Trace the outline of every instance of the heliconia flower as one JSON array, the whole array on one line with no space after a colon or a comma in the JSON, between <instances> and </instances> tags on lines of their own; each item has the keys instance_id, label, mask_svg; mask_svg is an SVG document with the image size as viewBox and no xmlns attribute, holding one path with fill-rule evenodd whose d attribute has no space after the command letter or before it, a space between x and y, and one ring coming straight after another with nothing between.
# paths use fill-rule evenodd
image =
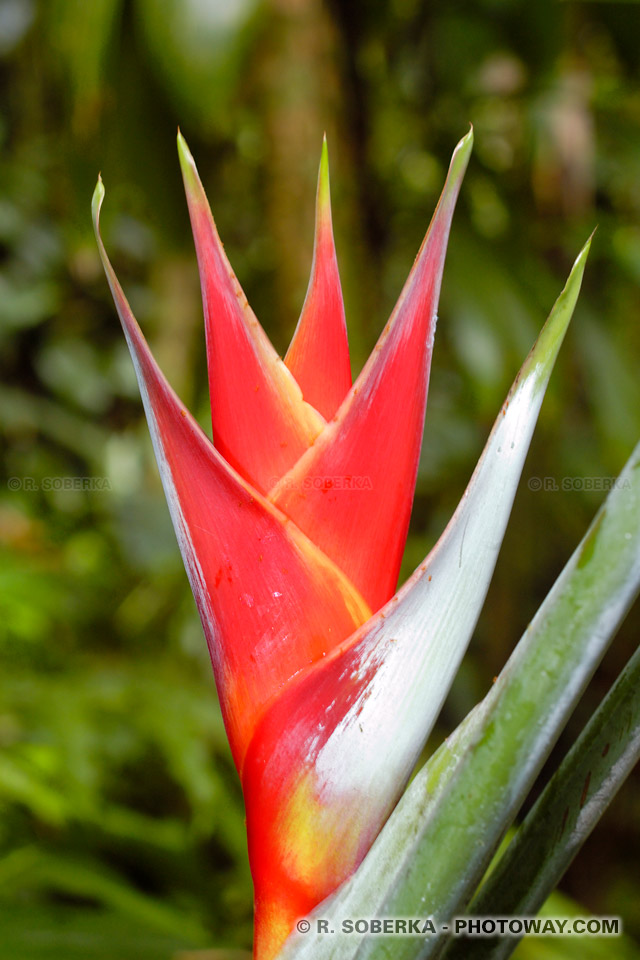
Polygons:
<instances>
[{"instance_id":1,"label":"heliconia flower","mask_svg":"<svg viewBox=\"0 0 640 960\"><path fill-rule=\"evenodd\" d=\"M178 147L202 282L211 398L213 444L182 405L155 363L106 255L97 224L105 189L99 179L92 204L100 253L132 355L170 511L211 654L223 715L245 796L250 859L255 889L255 957L268 960L276 955L296 923L356 870L403 790L470 638L487 590L546 383L575 302L579 281L566 289L517 379L460 505L438 544L401 591L393 597L406 537L420 451L438 297L452 215L472 146L472 131L456 147L440 202L396 307L363 371L351 386L346 328L331 225L327 150L324 143L318 183L314 256L309 289L293 341L284 361L277 354L250 309L223 250L194 162L180 133ZM586 250L573 269L582 274Z\"/></svg>"}]
</instances>

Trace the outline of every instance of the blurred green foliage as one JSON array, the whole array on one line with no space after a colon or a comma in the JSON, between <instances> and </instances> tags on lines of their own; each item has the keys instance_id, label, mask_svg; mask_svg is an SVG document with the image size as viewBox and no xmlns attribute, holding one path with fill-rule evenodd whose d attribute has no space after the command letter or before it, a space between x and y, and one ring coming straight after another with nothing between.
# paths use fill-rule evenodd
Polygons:
<instances>
[{"instance_id":1,"label":"blurred green foliage","mask_svg":"<svg viewBox=\"0 0 640 960\"><path fill-rule=\"evenodd\" d=\"M173 385L206 425L208 404L197 274L173 140L179 122L196 157L230 258L260 319L283 353L303 299L311 258L314 184L322 132L330 134L336 233L356 372L375 341L404 281L437 199L452 148L473 121L477 144L456 214L442 298L422 462L405 568L408 573L437 538L463 490L501 401L585 238L598 225L581 303L550 388L494 581L473 646L436 732L441 738L485 691L584 530L640 433L640 9L637 4L506 0L390 0L369 5L333 0L0 0L0 339L3 475L0 496L0 953L3 960L169 958L181 949L251 945L251 896L240 791L231 763L203 641L159 484L131 365L96 255L88 205L99 168L107 185L103 234L134 309ZM639 936L634 844L638 837L638 791L628 784L568 874L563 887L585 910L623 915L628 932ZM626 624L550 764L552 768L624 662L638 633L638 612ZM532 941L518 948L526 958L592 956L584 945ZM593 956L608 956L607 947L591 942ZM528 488L530 478L546 478L541 491Z\"/></svg>"}]
</instances>

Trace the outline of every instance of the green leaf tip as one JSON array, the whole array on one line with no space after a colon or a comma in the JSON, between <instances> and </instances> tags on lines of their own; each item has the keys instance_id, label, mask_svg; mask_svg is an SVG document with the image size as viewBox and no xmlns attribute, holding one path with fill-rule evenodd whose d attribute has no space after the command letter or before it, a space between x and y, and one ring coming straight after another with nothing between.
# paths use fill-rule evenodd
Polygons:
<instances>
[{"instance_id":1,"label":"green leaf tip","mask_svg":"<svg viewBox=\"0 0 640 960\"><path fill-rule=\"evenodd\" d=\"M105 195L105 188L100 174L99 173L91 204L94 227L97 233L100 209Z\"/></svg>"},{"instance_id":2,"label":"green leaf tip","mask_svg":"<svg viewBox=\"0 0 640 960\"><path fill-rule=\"evenodd\" d=\"M184 137L178 127L177 136L177 146L180 165L185 187L190 188L199 187L200 183L195 162Z\"/></svg>"},{"instance_id":3,"label":"green leaf tip","mask_svg":"<svg viewBox=\"0 0 640 960\"><path fill-rule=\"evenodd\" d=\"M330 216L330 189L329 166L329 159L326 132L323 137L318 178L317 201L318 214L324 216Z\"/></svg>"},{"instance_id":4,"label":"green leaf tip","mask_svg":"<svg viewBox=\"0 0 640 960\"><path fill-rule=\"evenodd\" d=\"M193 163L193 158L186 142L186 141L179 128L177 129L177 148L181 165L187 163Z\"/></svg>"},{"instance_id":5,"label":"green leaf tip","mask_svg":"<svg viewBox=\"0 0 640 960\"><path fill-rule=\"evenodd\" d=\"M470 123L470 128L466 135L458 142L452 156L451 165L452 172L462 165L466 168L470 156L474 145L474 132L473 125Z\"/></svg>"},{"instance_id":6,"label":"green leaf tip","mask_svg":"<svg viewBox=\"0 0 640 960\"><path fill-rule=\"evenodd\" d=\"M474 139L473 127L471 125L468 133L460 140L453 151L444 187L436 211L444 204L455 203L466 171L473 147ZM436 219L436 213L432 221Z\"/></svg>"},{"instance_id":7,"label":"green leaf tip","mask_svg":"<svg viewBox=\"0 0 640 960\"><path fill-rule=\"evenodd\" d=\"M545 386L547 382L574 311L580 291L587 259L593 237L592 233L575 260L565 285L557 299L522 369L521 381L530 374L535 373L539 384Z\"/></svg>"}]
</instances>

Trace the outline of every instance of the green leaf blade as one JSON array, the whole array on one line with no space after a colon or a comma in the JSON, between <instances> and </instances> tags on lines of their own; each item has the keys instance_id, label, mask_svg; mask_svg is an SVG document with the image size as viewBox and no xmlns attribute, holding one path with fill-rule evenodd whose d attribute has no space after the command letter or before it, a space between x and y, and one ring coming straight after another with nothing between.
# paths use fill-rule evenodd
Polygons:
<instances>
[{"instance_id":1,"label":"green leaf blade","mask_svg":"<svg viewBox=\"0 0 640 960\"><path fill-rule=\"evenodd\" d=\"M640 647L633 656L535 804L494 870L484 883L469 912L473 915L535 915L559 880L593 829L640 755ZM519 938L497 940L483 939L456 942L447 952L447 960L504 960L515 950Z\"/></svg>"}]
</instances>

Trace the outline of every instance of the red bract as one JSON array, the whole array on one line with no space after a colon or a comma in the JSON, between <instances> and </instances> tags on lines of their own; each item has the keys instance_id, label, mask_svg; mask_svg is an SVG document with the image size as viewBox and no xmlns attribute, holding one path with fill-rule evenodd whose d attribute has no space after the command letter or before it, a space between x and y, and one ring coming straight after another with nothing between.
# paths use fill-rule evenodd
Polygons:
<instances>
[{"instance_id":1,"label":"red bract","mask_svg":"<svg viewBox=\"0 0 640 960\"><path fill-rule=\"evenodd\" d=\"M381 772L355 776L339 791L326 746L353 728L368 696L378 697L377 677L390 698L403 695L384 664L395 662L384 626L390 607L373 617L393 596L404 549L419 460L438 297L451 218L472 145L471 132L456 148L440 203L394 311L362 373L351 386L346 328L331 225L327 153L324 145L318 185L314 258L308 293L292 343L284 361L276 353L250 309L223 250L193 159L179 134L178 147L195 240L203 292L212 413L213 444L187 412L156 365L109 262L97 228L104 190L100 181L94 196L94 219L100 252L134 362L171 514L211 654L223 715L245 794L251 863L256 891L256 957L274 957L300 915L306 913L353 872L371 844L402 789L425 733L421 721L400 751L403 760L383 772L395 745L381 745ZM358 747L348 734L349 752Z\"/></svg>"}]
</instances>

